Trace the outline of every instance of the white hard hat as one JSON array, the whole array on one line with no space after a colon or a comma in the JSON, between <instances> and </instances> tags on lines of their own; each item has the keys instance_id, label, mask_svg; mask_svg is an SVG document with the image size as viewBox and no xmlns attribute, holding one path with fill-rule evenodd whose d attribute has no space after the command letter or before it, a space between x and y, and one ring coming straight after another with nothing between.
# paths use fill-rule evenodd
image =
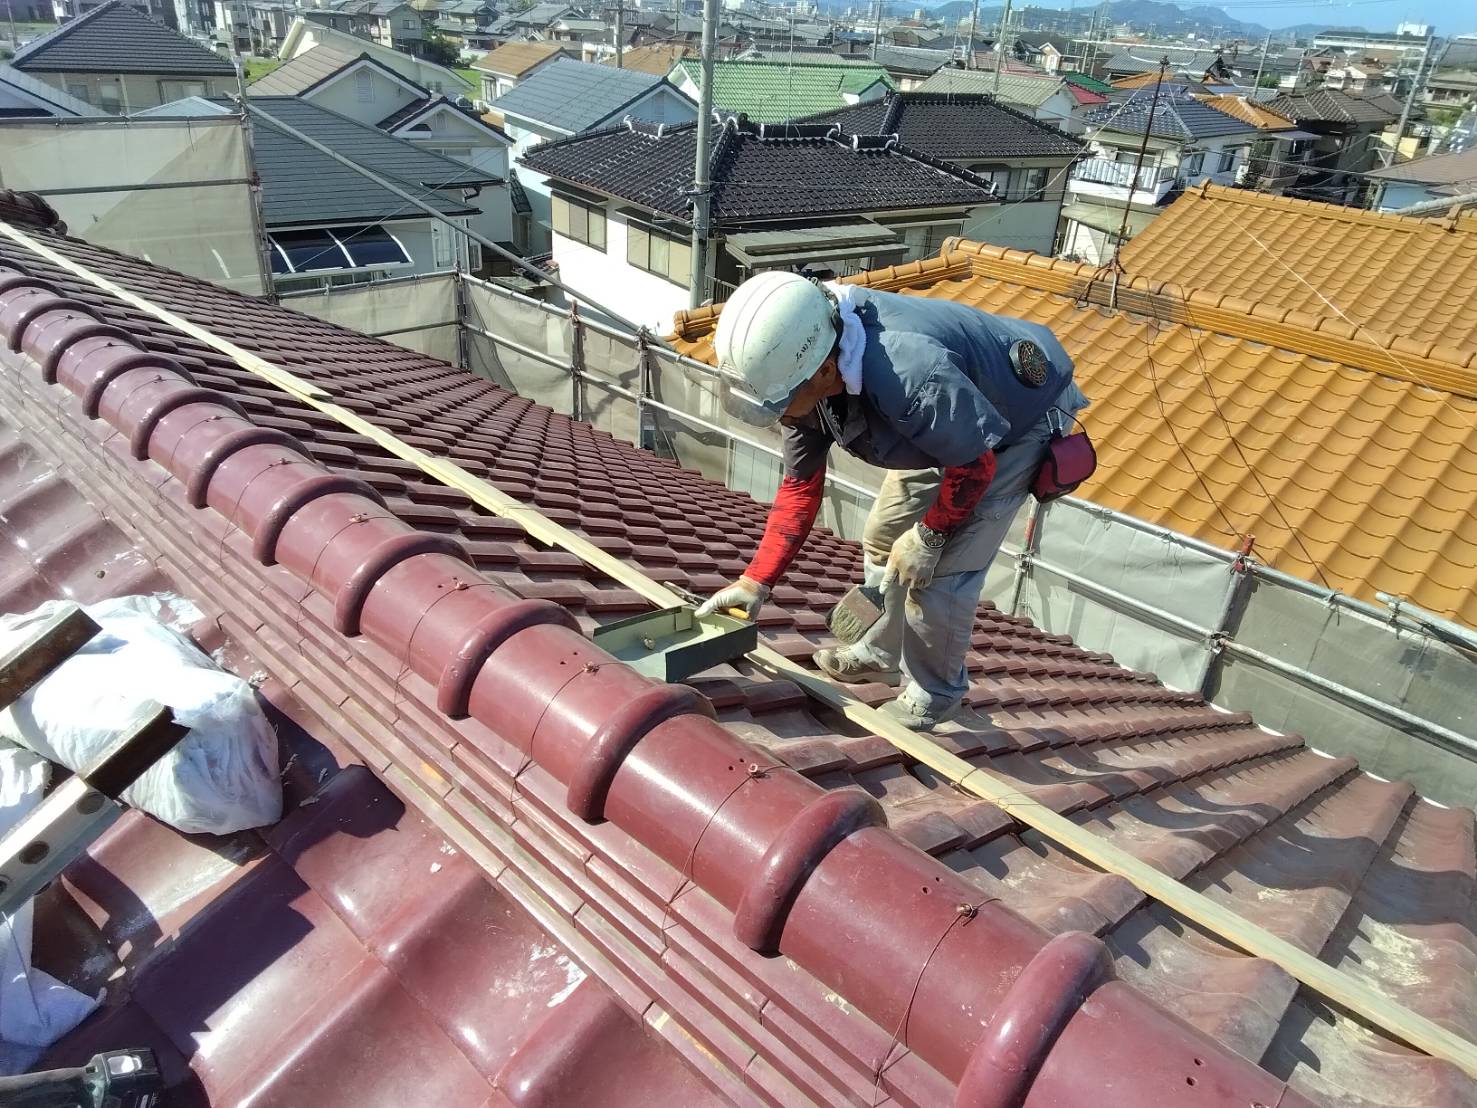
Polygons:
<instances>
[{"instance_id":1,"label":"white hard hat","mask_svg":"<svg viewBox=\"0 0 1477 1108\"><path fill-rule=\"evenodd\" d=\"M756 274L739 287L720 313L713 342L720 370L741 383L746 395L734 396L726 406L730 413L749 423L762 426L774 423L784 412L796 391L815 374L834 348L840 332L838 309L832 296L817 283L794 273L770 271Z\"/></svg>"}]
</instances>

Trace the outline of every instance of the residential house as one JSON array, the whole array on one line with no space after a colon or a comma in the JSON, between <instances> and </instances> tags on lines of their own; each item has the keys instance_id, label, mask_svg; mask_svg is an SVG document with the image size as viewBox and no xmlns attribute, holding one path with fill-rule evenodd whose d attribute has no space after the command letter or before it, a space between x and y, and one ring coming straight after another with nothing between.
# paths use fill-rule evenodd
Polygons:
<instances>
[{"instance_id":1,"label":"residential house","mask_svg":"<svg viewBox=\"0 0 1477 1108\"><path fill-rule=\"evenodd\" d=\"M476 96L477 89L460 75L447 67L359 36L299 17L295 19L281 47L280 57L287 61L319 46L328 46L342 54L353 56L366 52L386 68L398 73L435 95L445 95L452 98Z\"/></svg>"},{"instance_id":2,"label":"residential house","mask_svg":"<svg viewBox=\"0 0 1477 1108\"><path fill-rule=\"evenodd\" d=\"M333 0L330 6L303 12L306 19L371 41L383 47L412 54L419 53L434 24L434 15L430 21L407 0Z\"/></svg>"},{"instance_id":3,"label":"residential house","mask_svg":"<svg viewBox=\"0 0 1477 1108\"><path fill-rule=\"evenodd\" d=\"M510 137L474 112L466 99L456 102L428 90L386 66L367 51L350 57L332 47L320 46L303 53L249 85L252 97L297 97L467 165L501 181L508 180ZM495 186L484 189L479 201L480 214L470 226L495 241L512 241L512 197L509 189Z\"/></svg>"},{"instance_id":4,"label":"residential house","mask_svg":"<svg viewBox=\"0 0 1477 1108\"><path fill-rule=\"evenodd\" d=\"M696 118L696 104L663 77L560 57L541 69L490 104L490 113L501 118L513 145L512 154L518 186L525 199L526 209L515 211L514 240L532 255L545 254L551 249L554 223L550 189L542 173L530 167L527 155L541 144L607 126L628 118L666 126L689 122Z\"/></svg>"},{"instance_id":5,"label":"residential house","mask_svg":"<svg viewBox=\"0 0 1477 1108\"><path fill-rule=\"evenodd\" d=\"M998 82L994 70L970 70L949 67L942 69L917 86L918 91L945 94L987 95L1071 134L1079 134L1085 129L1086 114L1109 102L1106 94L1058 76L1054 76L1001 72Z\"/></svg>"},{"instance_id":6,"label":"residential house","mask_svg":"<svg viewBox=\"0 0 1477 1108\"><path fill-rule=\"evenodd\" d=\"M568 44L549 41L541 42L509 42L494 49L473 64L472 68L481 74L481 99L487 103L493 102L545 66L559 58L577 60L578 52Z\"/></svg>"},{"instance_id":7,"label":"residential house","mask_svg":"<svg viewBox=\"0 0 1477 1108\"><path fill-rule=\"evenodd\" d=\"M559 18L547 30L548 39L554 41L580 45L590 43L600 43L609 38L612 30L602 20L565 15Z\"/></svg>"},{"instance_id":8,"label":"residential house","mask_svg":"<svg viewBox=\"0 0 1477 1108\"><path fill-rule=\"evenodd\" d=\"M215 27L213 32L215 40L227 43L236 55L272 56L278 52L297 13L297 7L286 0L214 0Z\"/></svg>"},{"instance_id":9,"label":"residential house","mask_svg":"<svg viewBox=\"0 0 1477 1108\"><path fill-rule=\"evenodd\" d=\"M1371 207L1380 211L1396 211L1416 204L1446 199L1477 192L1477 147L1461 152L1430 156L1374 170L1369 175L1376 184Z\"/></svg>"},{"instance_id":10,"label":"residential house","mask_svg":"<svg viewBox=\"0 0 1477 1108\"><path fill-rule=\"evenodd\" d=\"M781 61L722 59L715 61L712 103L717 111L744 115L755 122L777 122L881 97L896 87L884 68L867 63L839 61L833 64L812 64L791 66ZM696 102L701 92L701 61L689 58L677 63L668 79Z\"/></svg>"},{"instance_id":11,"label":"residential house","mask_svg":"<svg viewBox=\"0 0 1477 1108\"><path fill-rule=\"evenodd\" d=\"M520 12L510 12L495 20L488 27L489 32L499 42L531 41L548 38L550 30L560 19L577 14L571 5L555 2L535 3Z\"/></svg>"},{"instance_id":12,"label":"residential house","mask_svg":"<svg viewBox=\"0 0 1477 1108\"><path fill-rule=\"evenodd\" d=\"M1402 105L1389 95L1359 96L1338 90L1318 88L1281 94L1263 105L1266 109L1291 120L1299 130L1310 133L1312 146L1306 153L1307 169L1301 172L1298 181L1286 189L1287 195L1357 205L1368 189L1360 175L1382 166L1385 147L1380 134L1400 117Z\"/></svg>"},{"instance_id":13,"label":"residential house","mask_svg":"<svg viewBox=\"0 0 1477 1108\"><path fill-rule=\"evenodd\" d=\"M237 79L233 63L119 0L111 0L43 35L18 50L11 61L13 68L112 114L127 114L188 96L218 94L234 87Z\"/></svg>"},{"instance_id":14,"label":"residential house","mask_svg":"<svg viewBox=\"0 0 1477 1108\"><path fill-rule=\"evenodd\" d=\"M955 63L956 56L953 50L912 47L892 45L878 45L876 50L861 56L867 59L865 64L881 66L893 80L898 88L905 90L917 88L930 76L944 67ZM782 52L772 56L778 61L784 61Z\"/></svg>"},{"instance_id":15,"label":"residential house","mask_svg":"<svg viewBox=\"0 0 1477 1108\"><path fill-rule=\"evenodd\" d=\"M6 64L0 64L0 119L29 118L93 118L107 116L103 110L44 81Z\"/></svg>"},{"instance_id":16,"label":"residential house","mask_svg":"<svg viewBox=\"0 0 1477 1108\"><path fill-rule=\"evenodd\" d=\"M1158 72L1162 59L1168 58L1168 74L1188 76L1199 81L1206 78L1229 79L1235 76L1220 49L1211 50L1179 47L1169 47L1146 43L1118 51L1103 63L1103 76L1109 80Z\"/></svg>"},{"instance_id":17,"label":"residential house","mask_svg":"<svg viewBox=\"0 0 1477 1108\"><path fill-rule=\"evenodd\" d=\"M1068 37L1052 31L1028 31L1015 34L1011 52L1017 59L1054 76L1063 69L1065 60L1072 47Z\"/></svg>"},{"instance_id":18,"label":"residential house","mask_svg":"<svg viewBox=\"0 0 1477 1108\"><path fill-rule=\"evenodd\" d=\"M475 39L479 48L484 51L492 48L490 27L500 15L492 0L443 0L435 10L435 27L438 32L451 36L461 41L465 47L472 48Z\"/></svg>"},{"instance_id":19,"label":"residential house","mask_svg":"<svg viewBox=\"0 0 1477 1108\"><path fill-rule=\"evenodd\" d=\"M261 212L267 235L273 284L278 293L370 283L392 277L449 270L476 271L484 265L480 246L379 183L339 163L276 126L276 121L313 138L422 200L462 226L470 228L481 213L481 192L505 188L505 180L297 97L255 97L252 102L270 117L252 116L254 161L262 185ZM194 98L147 112L156 116L230 114L235 108L229 101Z\"/></svg>"},{"instance_id":20,"label":"residential house","mask_svg":"<svg viewBox=\"0 0 1477 1108\"><path fill-rule=\"evenodd\" d=\"M1317 137L1310 132L1300 130L1290 121L1268 109L1264 102L1256 101L1245 95L1225 93L1201 93L1196 96L1203 103L1254 126L1259 134L1249 153L1240 165L1235 183L1267 194L1281 194L1295 185L1308 165Z\"/></svg>"},{"instance_id":21,"label":"residential house","mask_svg":"<svg viewBox=\"0 0 1477 1108\"><path fill-rule=\"evenodd\" d=\"M1477 70L1458 68L1436 68L1428 75L1423 91L1423 99L1426 104L1437 107L1466 108L1477 104Z\"/></svg>"},{"instance_id":22,"label":"residential house","mask_svg":"<svg viewBox=\"0 0 1477 1108\"><path fill-rule=\"evenodd\" d=\"M172 29L179 30L178 14L175 0L122 0L126 3ZM59 24L68 22L93 11L109 0L50 0L51 19ZM14 13L16 18L23 18L22 13L18 5Z\"/></svg>"},{"instance_id":23,"label":"residential house","mask_svg":"<svg viewBox=\"0 0 1477 1108\"><path fill-rule=\"evenodd\" d=\"M968 170L993 184L999 204L983 208L960 228L948 218L935 225L910 227L902 239L923 256L932 256L947 236L962 234L967 238L1049 255L1054 254L1069 167L1082 153L1083 143L1060 130L980 93L931 93L919 91L890 93L884 98L812 117L804 122L837 124L847 135L894 136L907 150Z\"/></svg>"},{"instance_id":24,"label":"residential house","mask_svg":"<svg viewBox=\"0 0 1477 1108\"><path fill-rule=\"evenodd\" d=\"M707 293L720 300L753 271L780 269L826 275L853 271L878 262L919 257L962 227L976 209L996 202L992 185L979 176L901 145L891 136L846 134L832 124L760 124L729 116L714 137L712 235L706 246L707 272L698 275ZM667 127L628 121L613 127L546 144L528 153L527 165L547 177L553 190L554 261L564 279L577 288L598 289L611 307L642 323L665 330L688 301L692 280L691 180L695 149L695 125Z\"/></svg>"},{"instance_id":25,"label":"residential house","mask_svg":"<svg viewBox=\"0 0 1477 1108\"><path fill-rule=\"evenodd\" d=\"M694 49L684 43L635 46L622 51L621 67L634 71L664 77L683 59L696 56ZM603 58L601 64L616 65L616 60L613 54Z\"/></svg>"},{"instance_id":26,"label":"residential house","mask_svg":"<svg viewBox=\"0 0 1477 1108\"><path fill-rule=\"evenodd\" d=\"M1396 71L1377 64L1366 62L1348 62L1341 66L1330 67L1323 75L1322 88L1357 93L1389 92L1395 85Z\"/></svg>"},{"instance_id":27,"label":"residential house","mask_svg":"<svg viewBox=\"0 0 1477 1108\"><path fill-rule=\"evenodd\" d=\"M1092 155L1075 163L1068 184L1069 198L1062 214L1067 222L1061 245L1062 254L1096 264L1109 258L1121 237L1130 237L1146 227L1180 191L1206 181L1233 185L1243 173L1253 148L1261 136L1259 127L1246 119L1212 106L1186 86L1166 83L1157 88L1139 89L1129 94L1125 102L1102 106L1087 115Z\"/></svg>"}]
</instances>

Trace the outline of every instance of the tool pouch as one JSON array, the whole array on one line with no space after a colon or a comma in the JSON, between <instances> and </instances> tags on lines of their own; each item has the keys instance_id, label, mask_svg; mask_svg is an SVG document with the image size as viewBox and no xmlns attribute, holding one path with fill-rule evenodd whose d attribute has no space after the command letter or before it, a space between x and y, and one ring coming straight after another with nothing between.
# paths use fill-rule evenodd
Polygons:
<instances>
[{"instance_id":1,"label":"tool pouch","mask_svg":"<svg viewBox=\"0 0 1477 1108\"><path fill-rule=\"evenodd\" d=\"M1047 416L1053 432L1043 462L1033 481L1032 492L1039 502L1047 502L1072 493L1095 472L1097 461L1095 449L1085 429L1080 429L1068 434L1060 409L1051 409ZM1080 428L1080 423L1072 416L1072 421Z\"/></svg>"}]
</instances>

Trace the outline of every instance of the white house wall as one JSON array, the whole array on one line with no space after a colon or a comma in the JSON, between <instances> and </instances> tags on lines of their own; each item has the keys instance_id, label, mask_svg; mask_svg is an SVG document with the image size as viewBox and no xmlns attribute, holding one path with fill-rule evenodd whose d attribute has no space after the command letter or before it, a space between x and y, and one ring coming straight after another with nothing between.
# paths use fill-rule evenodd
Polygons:
<instances>
[{"instance_id":1,"label":"white house wall","mask_svg":"<svg viewBox=\"0 0 1477 1108\"><path fill-rule=\"evenodd\" d=\"M421 98L420 94L407 86L390 78L382 71L371 65L362 65L345 72L324 85L310 91L304 98L315 104L372 126L414 100ZM361 98L361 89L367 92L368 99ZM368 78L367 85L360 80L365 74Z\"/></svg>"},{"instance_id":2,"label":"white house wall","mask_svg":"<svg viewBox=\"0 0 1477 1108\"><path fill-rule=\"evenodd\" d=\"M553 254L562 281L577 291L584 291L635 323L646 325L658 334L670 333L674 312L688 308L689 290L631 266L626 262L628 224L624 213L607 210L606 248L604 252L557 234L553 234Z\"/></svg>"},{"instance_id":3,"label":"white house wall","mask_svg":"<svg viewBox=\"0 0 1477 1108\"><path fill-rule=\"evenodd\" d=\"M1052 255L1061 204L1056 201L988 205L973 209L966 216L962 233L964 238L999 246L1030 251L1047 256Z\"/></svg>"}]
</instances>

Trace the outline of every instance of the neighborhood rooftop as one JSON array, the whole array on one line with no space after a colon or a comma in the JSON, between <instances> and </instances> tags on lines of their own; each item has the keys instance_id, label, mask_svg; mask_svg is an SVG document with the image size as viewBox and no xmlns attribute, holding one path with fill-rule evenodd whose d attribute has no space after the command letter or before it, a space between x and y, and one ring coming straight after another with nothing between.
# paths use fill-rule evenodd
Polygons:
<instances>
[{"instance_id":1,"label":"neighborhood rooftop","mask_svg":"<svg viewBox=\"0 0 1477 1108\"><path fill-rule=\"evenodd\" d=\"M986 180L881 137L845 134L825 124L753 124L729 117L716 132L712 157L713 217L720 220L823 216L919 207L986 204L994 197ZM666 127L632 123L541 145L529 153L525 164L537 172L684 220L689 217L688 193L696 146L695 124Z\"/></svg>"},{"instance_id":2,"label":"neighborhood rooftop","mask_svg":"<svg viewBox=\"0 0 1477 1108\"><path fill-rule=\"evenodd\" d=\"M598 65L562 57L557 57L491 103L490 111L537 122L574 135L609 118L662 83L664 78L647 73Z\"/></svg>"},{"instance_id":3,"label":"neighborhood rooftop","mask_svg":"<svg viewBox=\"0 0 1477 1108\"><path fill-rule=\"evenodd\" d=\"M713 104L717 110L744 115L758 122L776 122L803 116L846 103L848 96L856 96L879 84L888 89L895 87L885 70L869 63L839 61L835 64L817 64L791 67L784 61L719 59L714 66ZM700 78L700 62L690 58L678 62L673 79L680 75L694 82Z\"/></svg>"},{"instance_id":4,"label":"neighborhood rooftop","mask_svg":"<svg viewBox=\"0 0 1477 1108\"><path fill-rule=\"evenodd\" d=\"M1026 158L1080 156L1084 143L983 94L914 92L891 92L883 98L811 116L806 123L831 122L848 134L896 136L904 146L943 159Z\"/></svg>"},{"instance_id":5,"label":"neighborhood rooftop","mask_svg":"<svg viewBox=\"0 0 1477 1108\"><path fill-rule=\"evenodd\" d=\"M16 68L31 72L134 73L196 75L207 74L235 75L232 62L160 23L125 0L107 0L103 4L64 23L17 50L10 63Z\"/></svg>"}]
</instances>

